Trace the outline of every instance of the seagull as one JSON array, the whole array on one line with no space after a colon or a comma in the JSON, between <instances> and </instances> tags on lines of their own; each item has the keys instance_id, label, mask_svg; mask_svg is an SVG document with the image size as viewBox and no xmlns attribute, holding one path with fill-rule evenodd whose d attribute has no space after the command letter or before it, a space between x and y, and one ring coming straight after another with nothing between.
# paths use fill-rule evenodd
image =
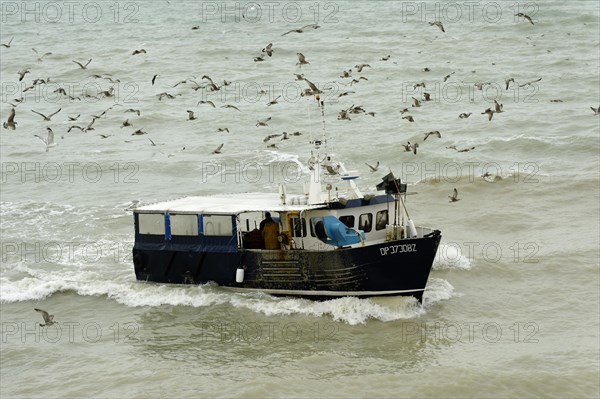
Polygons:
<instances>
[{"instance_id":1,"label":"seagull","mask_svg":"<svg viewBox=\"0 0 600 399\"><path fill-rule=\"evenodd\" d=\"M594 115L600 115L600 106L599 104L598 108L596 108L590 107L590 108L594 113ZM14 112L14 109L13 110Z\"/></svg>"},{"instance_id":2,"label":"seagull","mask_svg":"<svg viewBox=\"0 0 600 399\"><path fill-rule=\"evenodd\" d=\"M310 64L307 60L306 62L305 56L301 53L297 53L297 54L299 61L296 65L301 65Z\"/></svg>"},{"instance_id":3,"label":"seagull","mask_svg":"<svg viewBox=\"0 0 600 399\"><path fill-rule=\"evenodd\" d=\"M229 133L229 129L227 127L223 128L221 128L221 127L216 130L219 132L225 132Z\"/></svg>"},{"instance_id":4,"label":"seagull","mask_svg":"<svg viewBox=\"0 0 600 399\"><path fill-rule=\"evenodd\" d=\"M86 128L82 129L83 132L86 132L90 130L95 130L92 126L97 118L94 117L90 123L88 124Z\"/></svg>"},{"instance_id":5,"label":"seagull","mask_svg":"<svg viewBox=\"0 0 600 399\"><path fill-rule=\"evenodd\" d=\"M144 128L141 128L132 133L132 135L142 135L147 134L146 132L142 130Z\"/></svg>"},{"instance_id":6,"label":"seagull","mask_svg":"<svg viewBox=\"0 0 600 399\"><path fill-rule=\"evenodd\" d=\"M14 121L15 115L15 108L12 108L9 114L7 121L3 123L3 127L6 129L15 130L17 122Z\"/></svg>"},{"instance_id":7,"label":"seagull","mask_svg":"<svg viewBox=\"0 0 600 399\"><path fill-rule=\"evenodd\" d=\"M351 120L351 119L348 115L348 110L341 110L338 115L337 119L340 120Z\"/></svg>"},{"instance_id":8,"label":"seagull","mask_svg":"<svg viewBox=\"0 0 600 399\"><path fill-rule=\"evenodd\" d=\"M68 116L69 121L76 121L81 115L82 114L78 114L78 115L74 117L70 116Z\"/></svg>"},{"instance_id":9,"label":"seagull","mask_svg":"<svg viewBox=\"0 0 600 399\"><path fill-rule=\"evenodd\" d=\"M271 139L277 137L281 136L281 134L273 134L266 136L264 140L262 141L266 143L267 142Z\"/></svg>"},{"instance_id":10,"label":"seagull","mask_svg":"<svg viewBox=\"0 0 600 399\"><path fill-rule=\"evenodd\" d=\"M416 155L417 153L417 148L419 147L418 143L413 143L411 147L414 154Z\"/></svg>"},{"instance_id":11,"label":"seagull","mask_svg":"<svg viewBox=\"0 0 600 399\"><path fill-rule=\"evenodd\" d=\"M318 88L314 83L309 80L305 78L304 80L308 85L313 94L318 94L322 93L322 91L318 89Z\"/></svg>"},{"instance_id":12,"label":"seagull","mask_svg":"<svg viewBox=\"0 0 600 399\"><path fill-rule=\"evenodd\" d=\"M295 32L296 33L303 33L305 29L311 27L309 28L318 29L320 26L317 24L309 24L297 29L293 29L281 35L282 36Z\"/></svg>"},{"instance_id":13,"label":"seagull","mask_svg":"<svg viewBox=\"0 0 600 399\"><path fill-rule=\"evenodd\" d=\"M10 48L12 41L14 38L14 36L12 37L11 38L7 44L3 43L0 45L7 48Z\"/></svg>"},{"instance_id":14,"label":"seagull","mask_svg":"<svg viewBox=\"0 0 600 399\"><path fill-rule=\"evenodd\" d=\"M152 85L154 85L157 77L160 75L156 74L155 74L152 79L151 81Z\"/></svg>"},{"instance_id":15,"label":"seagull","mask_svg":"<svg viewBox=\"0 0 600 399\"><path fill-rule=\"evenodd\" d=\"M426 92L423 92L424 101L431 101L431 94Z\"/></svg>"},{"instance_id":16,"label":"seagull","mask_svg":"<svg viewBox=\"0 0 600 399\"><path fill-rule=\"evenodd\" d=\"M391 55L388 55L383 57L382 56L381 61L386 61L390 59Z\"/></svg>"},{"instance_id":17,"label":"seagull","mask_svg":"<svg viewBox=\"0 0 600 399\"><path fill-rule=\"evenodd\" d=\"M129 211L134 209L140 202L139 200L134 200L125 208L124 209L125 211Z\"/></svg>"},{"instance_id":18,"label":"seagull","mask_svg":"<svg viewBox=\"0 0 600 399\"><path fill-rule=\"evenodd\" d=\"M458 152L468 152L475 149L475 147L466 148L462 149L459 150L456 146L452 145L454 146L445 147L448 149L453 149Z\"/></svg>"},{"instance_id":19,"label":"seagull","mask_svg":"<svg viewBox=\"0 0 600 399\"><path fill-rule=\"evenodd\" d=\"M39 55L38 51L34 48L32 48L32 52L33 50L37 56L38 55L37 61L40 62L42 62L44 57L51 55L53 54L51 52L47 52L40 56Z\"/></svg>"},{"instance_id":20,"label":"seagull","mask_svg":"<svg viewBox=\"0 0 600 399\"><path fill-rule=\"evenodd\" d=\"M224 145L225 144L221 144L211 153L214 154L221 154L221 151Z\"/></svg>"},{"instance_id":21,"label":"seagull","mask_svg":"<svg viewBox=\"0 0 600 399\"><path fill-rule=\"evenodd\" d=\"M240 112L242 111L237 107L233 105L226 104L226 105L221 106L221 108L231 108L236 110Z\"/></svg>"},{"instance_id":22,"label":"seagull","mask_svg":"<svg viewBox=\"0 0 600 399\"><path fill-rule=\"evenodd\" d=\"M121 128L125 127L132 126L132 125L127 118L123 123L122 122Z\"/></svg>"},{"instance_id":23,"label":"seagull","mask_svg":"<svg viewBox=\"0 0 600 399\"><path fill-rule=\"evenodd\" d=\"M39 135L35 135L35 137L37 137L41 140L46 144L46 152L48 152L50 148L54 147L57 145L54 141L54 133L51 128L47 127L47 138L44 138Z\"/></svg>"},{"instance_id":24,"label":"seagull","mask_svg":"<svg viewBox=\"0 0 600 399\"><path fill-rule=\"evenodd\" d=\"M45 322L45 324L40 324L41 327L48 326L50 326L56 323L53 319L54 317L54 315L49 315L46 311L36 308L34 310L41 313L43 318Z\"/></svg>"},{"instance_id":25,"label":"seagull","mask_svg":"<svg viewBox=\"0 0 600 399\"><path fill-rule=\"evenodd\" d=\"M44 118L44 121L50 121L52 116L53 116L60 112L62 108L58 108L60 109L53 113L48 116L45 115L39 112L32 110L31 110L32 112L41 116Z\"/></svg>"},{"instance_id":26,"label":"seagull","mask_svg":"<svg viewBox=\"0 0 600 399\"><path fill-rule=\"evenodd\" d=\"M272 47L272 43L269 43L266 47L262 49L262 52L267 54L270 58L272 56L273 52Z\"/></svg>"},{"instance_id":27,"label":"seagull","mask_svg":"<svg viewBox=\"0 0 600 399\"><path fill-rule=\"evenodd\" d=\"M262 56L256 56L253 58L254 62L260 62L265 60L266 59Z\"/></svg>"},{"instance_id":28,"label":"seagull","mask_svg":"<svg viewBox=\"0 0 600 399\"><path fill-rule=\"evenodd\" d=\"M343 74L339 76L342 78L347 78L351 77L352 71L352 69L348 69L350 70L344 71L341 73Z\"/></svg>"},{"instance_id":29,"label":"seagull","mask_svg":"<svg viewBox=\"0 0 600 399\"><path fill-rule=\"evenodd\" d=\"M405 109L400 110L400 113L401 115L407 112L409 112L411 111L407 108L403 108Z\"/></svg>"},{"instance_id":30,"label":"seagull","mask_svg":"<svg viewBox=\"0 0 600 399\"><path fill-rule=\"evenodd\" d=\"M19 81L22 81L25 75L25 74L30 73L29 68L26 68L17 72L19 76Z\"/></svg>"},{"instance_id":31,"label":"seagull","mask_svg":"<svg viewBox=\"0 0 600 399\"><path fill-rule=\"evenodd\" d=\"M79 65L81 69L87 69L87 66L91 63L92 59L89 59L85 65L84 65L77 61L73 60L71 61Z\"/></svg>"},{"instance_id":32,"label":"seagull","mask_svg":"<svg viewBox=\"0 0 600 399\"><path fill-rule=\"evenodd\" d=\"M188 113L188 120L193 120L198 119L194 116L194 112L190 110L185 111Z\"/></svg>"},{"instance_id":33,"label":"seagull","mask_svg":"<svg viewBox=\"0 0 600 399\"><path fill-rule=\"evenodd\" d=\"M358 79L354 79L350 82L350 86L351 86L356 83L359 83L361 79L362 80L367 80L368 82L368 78L367 78L363 76L359 77Z\"/></svg>"},{"instance_id":34,"label":"seagull","mask_svg":"<svg viewBox=\"0 0 600 399\"><path fill-rule=\"evenodd\" d=\"M530 85L533 83L534 83L538 82L542 80L542 78L538 78L538 79L532 81L519 85L519 87L522 87Z\"/></svg>"},{"instance_id":35,"label":"seagull","mask_svg":"<svg viewBox=\"0 0 600 399\"><path fill-rule=\"evenodd\" d=\"M142 54L143 52L145 55L146 51L147 50L143 49L137 50L137 49L132 52L132 55Z\"/></svg>"},{"instance_id":36,"label":"seagull","mask_svg":"<svg viewBox=\"0 0 600 399\"><path fill-rule=\"evenodd\" d=\"M359 64L355 65L355 67L359 73L362 72L363 68L367 67L371 68L372 67L368 64Z\"/></svg>"},{"instance_id":37,"label":"seagull","mask_svg":"<svg viewBox=\"0 0 600 399\"><path fill-rule=\"evenodd\" d=\"M468 118L472 113L461 113L459 116L459 118L464 119Z\"/></svg>"},{"instance_id":38,"label":"seagull","mask_svg":"<svg viewBox=\"0 0 600 399\"><path fill-rule=\"evenodd\" d=\"M432 26L437 26L443 32L445 32L444 28L441 22L439 21L435 21L433 22L429 22L429 25Z\"/></svg>"},{"instance_id":39,"label":"seagull","mask_svg":"<svg viewBox=\"0 0 600 399\"><path fill-rule=\"evenodd\" d=\"M423 133L425 134L424 141L430 136L438 136L436 137L441 138L441 136L440 132L436 130L437 131L431 131L427 133Z\"/></svg>"},{"instance_id":40,"label":"seagull","mask_svg":"<svg viewBox=\"0 0 600 399\"><path fill-rule=\"evenodd\" d=\"M512 78L509 78L505 80L506 86L506 90L510 89L509 88L509 86L511 82L514 83L514 78L510 77Z\"/></svg>"},{"instance_id":41,"label":"seagull","mask_svg":"<svg viewBox=\"0 0 600 399\"><path fill-rule=\"evenodd\" d=\"M216 108L215 104L212 101L208 100L200 100L197 104L197 106L201 104L207 104L213 107L214 108Z\"/></svg>"},{"instance_id":42,"label":"seagull","mask_svg":"<svg viewBox=\"0 0 600 399\"><path fill-rule=\"evenodd\" d=\"M403 146L404 150L404 152L411 152L412 150L412 146L410 142L407 142L407 144L400 144Z\"/></svg>"},{"instance_id":43,"label":"seagull","mask_svg":"<svg viewBox=\"0 0 600 399\"><path fill-rule=\"evenodd\" d=\"M496 100L494 100L495 106L495 113L502 113L503 111L503 104L499 104Z\"/></svg>"},{"instance_id":44,"label":"seagull","mask_svg":"<svg viewBox=\"0 0 600 399\"><path fill-rule=\"evenodd\" d=\"M409 122L414 122L414 118L410 115L406 116L401 118L404 119L405 119Z\"/></svg>"},{"instance_id":45,"label":"seagull","mask_svg":"<svg viewBox=\"0 0 600 399\"><path fill-rule=\"evenodd\" d=\"M136 113L139 117L140 115L140 111L141 110L137 109L130 108L124 111L125 113L129 112Z\"/></svg>"},{"instance_id":46,"label":"seagull","mask_svg":"<svg viewBox=\"0 0 600 399\"><path fill-rule=\"evenodd\" d=\"M456 188L454 188L452 196L449 195L450 201L448 202L455 202L461 200L459 199L458 198L458 192Z\"/></svg>"},{"instance_id":47,"label":"seagull","mask_svg":"<svg viewBox=\"0 0 600 399\"><path fill-rule=\"evenodd\" d=\"M304 74L295 74L294 72L294 74L296 78L295 80L298 81L304 80Z\"/></svg>"},{"instance_id":48,"label":"seagull","mask_svg":"<svg viewBox=\"0 0 600 399\"><path fill-rule=\"evenodd\" d=\"M420 107L421 105L421 101L417 99L414 97L412 97L413 101L413 103L412 107Z\"/></svg>"},{"instance_id":49,"label":"seagull","mask_svg":"<svg viewBox=\"0 0 600 399\"><path fill-rule=\"evenodd\" d=\"M268 126L268 123L271 119L271 117L269 117L267 118L262 120L258 120L256 124L257 127L262 126Z\"/></svg>"},{"instance_id":50,"label":"seagull","mask_svg":"<svg viewBox=\"0 0 600 399\"><path fill-rule=\"evenodd\" d=\"M370 164L365 162L365 163L369 168L372 171L370 172L374 172L378 170L380 163L378 160L375 165L375 166L370 165Z\"/></svg>"},{"instance_id":51,"label":"seagull","mask_svg":"<svg viewBox=\"0 0 600 399\"><path fill-rule=\"evenodd\" d=\"M534 24L534 23L531 18L531 17L523 13L518 13L513 16L516 16L521 17L527 19L533 26Z\"/></svg>"},{"instance_id":52,"label":"seagull","mask_svg":"<svg viewBox=\"0 0 600 399\"><path fill-rule=\"evenodd\" d=\"M326 169L329 175L335 175L339 173L339 171L340 165L335 165L335 167L331 165L323 165Z\"/></svg>"},{"instance_id":53,"label":"seagull","mask_svg":"<svg viewBox=\"0 0 600 399\"><path fill-rule=\"evenodd\" d=\"M488 116L488 121L491 121L494 113L496 112L494 111L489 108L488 108L483 112L480 114L487 114Z\"/></svg>"},{"instance_id":54,"label":"seagull","mask_svg":"<svg viewBox=\"0 0 600 399\"><path fill-rule=\"evenodd\" d=\"M413 85L413 89L418 89L416 88L421 87L426 88L426 84L423 82L419 82L421 83L415 83L417 84Z\"/></svg>"},{"instance_id":55,"label":"seagull","mask_svg":"<svg viewBox=\"0 0 600 399\"><path fill-rule=\"evenodd\" d=\"M456 73L454 72L453 72L449 74L444 77L443 80L445 82L454 74Z\"/></svg>"},{"instance_id":56,"label":"seagull","mask_svg":"<svg viewBox=\"0 0 600 399\"><path fill-rule=\"evenodd\" d=\"M276 98L266 104L267 106L271 106L272 105L277 104L277 100L282 96L277 96Z\"/></svg>"}]
</instances>

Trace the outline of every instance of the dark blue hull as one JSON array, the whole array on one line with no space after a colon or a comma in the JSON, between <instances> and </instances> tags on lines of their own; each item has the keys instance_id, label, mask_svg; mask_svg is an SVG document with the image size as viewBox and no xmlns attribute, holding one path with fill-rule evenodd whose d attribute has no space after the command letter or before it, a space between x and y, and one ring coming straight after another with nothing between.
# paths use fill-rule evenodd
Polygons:
<instances>
[{"instance_id":1,"label":"dark blue hull","mask_svg":"<svg viewBox=\"0 0 600 399\"><path fill-rule=\"evenodd\" d=\"M195 250L194 245L171 244L135 243L133 250L135 272L137 280L163 283L186 284L201 284L213 281L220 285L246 291L259 291L277 295L291 295L319 299L346 296L367 297L389 295L409 295L421 300L441 237L437 231L430 235L422 238L395 241L355 248L347 248L330 251L287 250L255 250L241 249L235 252L210 252ZM236 282L236 272L239 267L244 267L244 278L242 283Z\"/></svg>"}]
</instances>

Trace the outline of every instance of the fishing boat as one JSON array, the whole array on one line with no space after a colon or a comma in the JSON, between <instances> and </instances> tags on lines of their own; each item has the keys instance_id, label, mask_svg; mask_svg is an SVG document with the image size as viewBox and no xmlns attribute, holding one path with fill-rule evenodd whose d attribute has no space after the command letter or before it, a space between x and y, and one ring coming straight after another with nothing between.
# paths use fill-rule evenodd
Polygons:
<instances>
[{"instance_id":1,"label":"fishing boat","mask_svg":"<svg viewBox=\"0 0 600 399\"><path fill-rule=\"evenodd\" d=\"M203 284L212 282L228 289L243 292L260 292L275 295L304 297L319 300L341 297L413 296L421 301L441 237L440 231L427 227L415 226L406 207L407 185L390 172L384 176L374 192L364 193L357 186L358 173L347 170L343 162L335 160L327 151L327 140L324 127L323 138L310 141L314 148L308 161L307 180L298 194L291 194L283 182L275 193L242 193L186 197L134 208L135 241L133 249L133 263L137 280L159 283L182 284ZM321 109L324 124L323 102L319 102Z\"/></svg>"}]
</instances>

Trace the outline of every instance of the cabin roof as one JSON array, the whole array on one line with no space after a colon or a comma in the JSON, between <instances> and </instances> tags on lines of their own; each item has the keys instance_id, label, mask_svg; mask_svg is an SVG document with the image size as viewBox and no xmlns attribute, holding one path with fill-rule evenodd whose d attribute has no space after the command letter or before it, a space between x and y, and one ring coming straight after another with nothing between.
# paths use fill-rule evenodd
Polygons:
<instances>
[{"instance_id":1,"label":"cabin roof","mask_svg":"<svg viewBox=\"0 0 600 399\"><path fill-rule=\"evenodd\" d=\"M223 194L208 196L191 196L147 205L136 208L134 211L138 213L163 213L167 212L171 213L188 214L236 214L255 211L259 212L272 211L276 212L291 211L300 211L304 210L324 208L327 204L307 205L281 205L279 193L238 193L236 194Z\"/></svg>"}]
</instances>

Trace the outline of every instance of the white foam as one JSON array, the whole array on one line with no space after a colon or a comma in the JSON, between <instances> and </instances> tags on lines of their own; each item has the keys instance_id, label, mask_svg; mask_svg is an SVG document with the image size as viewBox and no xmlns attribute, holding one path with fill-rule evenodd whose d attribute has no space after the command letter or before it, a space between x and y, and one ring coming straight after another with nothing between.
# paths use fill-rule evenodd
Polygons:
<instances>
[{"instance_id":1,"label":"white foam","mask_svg":"<svg viewBox=\"0 0 600 399\"><path fill-rule=\"evenodd\" d=\"M443 244L439 247L432 267L434 270L455 269L470 270L472 266L471 260L463 254L461 247L456 244L451 243L449 244Z\"/></svg>"},{"instance_id":2,"label":"white foam","mask_svg":"<svg viewBox=\"0 0 600 399\"><path fill-rule=\"evenodd\" d=\"M330 317L335 321L340 321L351 325L364 324L370 319L385 321L416 318L424 314L428 306L441 300L446 300L453 296L453 287L444 280L432 278L424 294L426 306L420 306L414 297L405 297L362 299L351 297L340 298L324 301L314 301L296 298L281 298L263 294L246 294L232 293L212 284L197 286L179 286L137 282L128 275L116 276L109 283L95 273L84 271L70 272L66 271L50 273L30 271L34 276L12 281L5 277L0 278L0 302L15 302L35 300L41 300L61 291L73 291L82 296L106 296L128 307L172 305L177 306L206 307L215 305L228 304L236 308L243 308L269 316L288 315L296 314L319 317Z\"/></svg>"}]
</instances>

